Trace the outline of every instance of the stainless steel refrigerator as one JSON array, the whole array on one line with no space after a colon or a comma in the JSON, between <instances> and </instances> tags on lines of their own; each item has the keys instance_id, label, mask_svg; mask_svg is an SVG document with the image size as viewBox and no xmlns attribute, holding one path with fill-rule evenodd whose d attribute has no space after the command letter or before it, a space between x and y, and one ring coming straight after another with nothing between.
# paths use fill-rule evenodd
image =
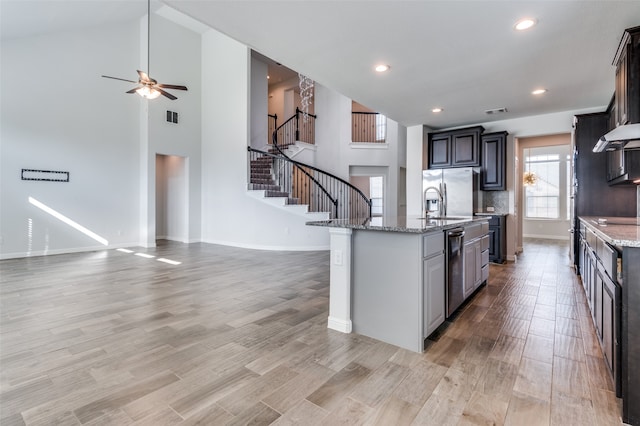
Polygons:
<instances>
[{"instance_id":1,"label":"stainless steel refrigerator","mask_svg":"<svg viewBox=\"0 0 640 426\"><path fill-rule=\"evenodd\" d=\"M423 171L423 198L422 202L423 214L426 209L424 195L424 191L429 188L437 188L440 192L443 198L443 216L472 216L477 211L478 203L478 196L479 178L477 173L470 167L465 168L438 169L426 170Z\"/></svg>"}]
</instances>

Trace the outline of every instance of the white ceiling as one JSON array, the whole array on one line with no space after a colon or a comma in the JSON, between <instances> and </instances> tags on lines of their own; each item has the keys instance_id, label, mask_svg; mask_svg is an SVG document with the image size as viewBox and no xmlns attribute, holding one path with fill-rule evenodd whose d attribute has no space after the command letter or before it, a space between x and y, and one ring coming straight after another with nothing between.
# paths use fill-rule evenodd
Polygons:
<instances>
[{"instance_id":1,"label":"white ceiling","mask_svg":"<svg viewBox=\"0 0 640 426\"><path fill-rule=\"evenodd\" d=\"M266 56L406 125L425 124L435 129L561 111L606 106L614 92L614 69L611 63L624 28L640 26L640 1L586 1L582 0L530 1L454 1L370 1L170 0L163 0L166 4L228 35ZM13 37L138 18L146 12L145 0L0 0L2 38ZM512 27L516 20L525 16L537 18L539 24L527 32L515 32ZM390 64L391 71L377 75L372 68L378 63ZM507 107L508 113L488 116L484 110ZM529 93L540 86L550 91L540 98ZM437 115L430 112L436 105L445 109Z\"/></svg>"}]
</instances>

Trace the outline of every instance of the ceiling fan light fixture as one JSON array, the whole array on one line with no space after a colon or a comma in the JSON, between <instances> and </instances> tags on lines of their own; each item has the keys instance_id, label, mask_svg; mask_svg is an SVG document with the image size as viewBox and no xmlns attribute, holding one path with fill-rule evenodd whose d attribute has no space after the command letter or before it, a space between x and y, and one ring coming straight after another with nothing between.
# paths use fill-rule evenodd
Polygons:
<instances>
[{"instance_id":1,"label":"ceiling fan light fixture","mask_svg":"<svg viewBox=\"0 0 640 426\"><path fill-rule=\"evenodd\" d=\"M161 94L161 92L151 87L145 86L136 90L136 93L143 97L147 99L154 99L158 98Z\"/></svg>"},{"instance_id":2,"label":"ceiling fan light fixture","mask_svg":"<svg viewBox=\"0 0 640 426\"><path fill-rule=\"evenodd\" d=\"M168 84L160 84L154 79L149 77L150 57L150 35L151 15L150 0L147 0L147 73L137 69L137 71L139 78L137 82L138 86L124 93L131 94L136 93L142 97L148 99L155 99L162 95L171 100L176 100L177 97L163 89L188 90L187 86ZM135 83L135 81L121 78L104 75L101 77Z\"/></svg>"}]
</instances>

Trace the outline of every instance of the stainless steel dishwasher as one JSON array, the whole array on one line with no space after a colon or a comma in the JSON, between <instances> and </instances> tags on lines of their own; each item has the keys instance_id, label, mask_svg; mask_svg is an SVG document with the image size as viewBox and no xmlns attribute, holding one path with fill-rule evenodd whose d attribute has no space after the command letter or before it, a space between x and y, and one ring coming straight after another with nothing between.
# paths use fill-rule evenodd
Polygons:
<instances>
[{"instance_id":1,"label":"stainless steel dishwasher","mask_svg":"<svg viewBox=\"0 0 640 426\"><path fill-rule=\"evenodd\" d=\"M464 278L463 274L464 270L464 260L463 241L465 232L463 228L454 228L446 231L446 263L447 267L446 282L446 316L448 319L464 301Z\"/></svg>"}]
</instances>

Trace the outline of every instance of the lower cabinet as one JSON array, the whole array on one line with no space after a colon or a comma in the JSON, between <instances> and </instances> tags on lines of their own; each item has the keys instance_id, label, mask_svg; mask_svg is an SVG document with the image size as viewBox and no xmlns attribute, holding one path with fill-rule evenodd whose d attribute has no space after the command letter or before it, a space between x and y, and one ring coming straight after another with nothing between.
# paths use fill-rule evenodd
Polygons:
<instances>
[{"instance_id":1,"label":"lower cabinet","mask_svg":"<svg viewBox=\"0 0 640 426\"><path fill-rule=\"evenodd\" d=\"M465 264L464 273L464 295L465 299L469 297L477 287L478 276L481 269L480 261L481 257L480 244L480 240L475 240L464 245L464 266Z\"/></svg>"},{"instance_id":2,"label":"lower cabinet","mask_svg":"<svg viewBox=\"0 0 640 426\"><path fill-rule=\"evenodd\" d=\"M622 393L621 384L621 343L620 339L621 333L621 289L611 277L610 274L616 275L614 272L617 266L615 250L588 228L583 232L582 228L580 233L579 268L586 297L603 355L613 377L617 396L620 397Z\"/></svg>"},{"instance_id":3,"label":"lower cabinet","mask_svg":"<svg viewBox=\"0 0 640 426\"><path fill-rule=\"evenodd\" d=\"M427 258L423 262L423 331L425 339L445 321L445 293L446 289L445 280L445 267L444 254L442 252Z\"/></svg>"},{"instance_id":4,"label":"lower cabinet","mask_svg":"<svg viewBox=\"0 0 640 426\"><path fill-rule=\"evenodd\" d=\"M463 276L464 288L464 299L468 298L475 290L485 282L488 277L489 246L488 223L482 224L475 224L465 228L464 257L464 272Z\"/></svg>"},{"instance_id":5,"label":"lower cabinet","mask_svg":"<svg viewBox=\"0 0 640 426\"><path fill-rule=\"evenodd\" d=\"M606 272L599 267L598 273L601 278L602 287L601 318L601 341L604 358L614 377L615 386L617 395L621 396L621 372L620 368L621 362L621 289L609 277Z\"/></svg>"},{"instance_id":6,"label":"lower cabinet","mask_svg":"<svg viewBox=\"0 0 640 426\"><path fill-rule=\"evenodd\" d=\"M504 263L506 251L506 235L505 216L492 216L489 220L489 237L490 241L489 252L489 261L496 263Z\"/></svg>"}]
</instances>

